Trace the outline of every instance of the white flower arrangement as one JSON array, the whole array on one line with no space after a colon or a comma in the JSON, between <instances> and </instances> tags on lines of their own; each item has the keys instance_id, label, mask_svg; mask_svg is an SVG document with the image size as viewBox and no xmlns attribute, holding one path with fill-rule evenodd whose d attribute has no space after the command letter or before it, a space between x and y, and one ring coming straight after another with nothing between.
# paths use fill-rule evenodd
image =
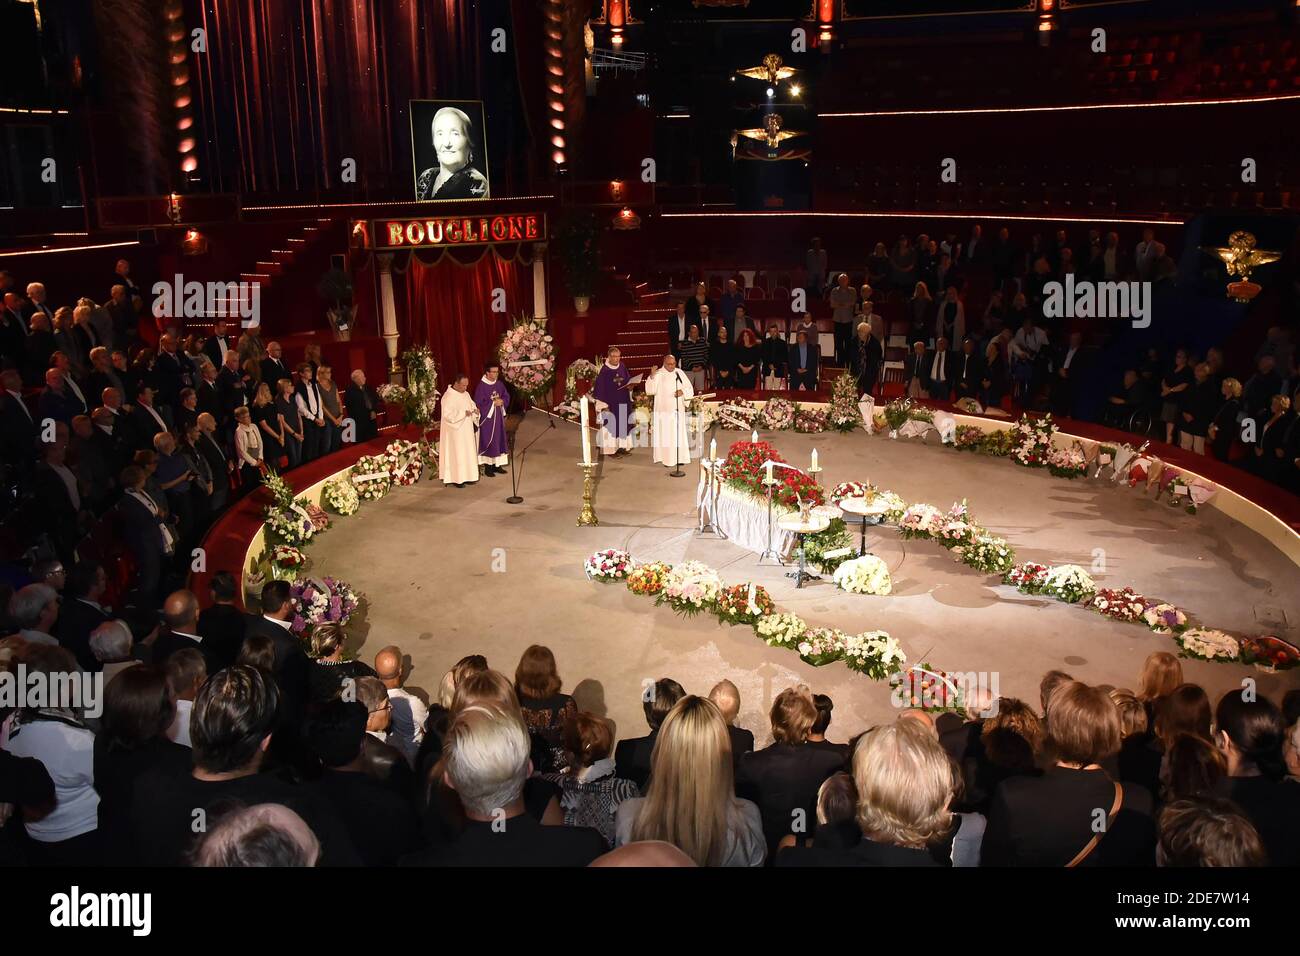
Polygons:
<instances>
[{"instance_id":1,"label":"white flower arrangement","mask_svg":"<svg viewBox=\"0 0 1300 956\"><path fill-rule=\"evenodd\" d=\"M848 636L841 630L834 628L809 628L805 633L795 649L805 662L815 666L822 666L841 659Z\"/></svg>"},{"instance_id":2,"label":"white flower arrangement","mask_svg":"<svg viewBox=\"0 0 1300 956\"><path fill-rule=\"evenodd\" d=\"M786 430L792 428L794 421L794 405L787 399L775 397L767 400L757 420L758 427L767 430Z\"/></svg>"},{"instance_id":3,"label":"white flower arrangement","mask_svg":"<svg viewBox=\"0 0 1300 956\"><path fill-rule=\"evenodd\" d=\"M396 484L406 486L414 485L419 481L424 469L424 456L419 444L413 441L398 439L392 442L386 447L384 456L389 473Z\"/></svg>"},{"instance_id":4,"label":"white flower arrangement","mask_svg":"<svg viewBox=\"0 0 1300 956\"><path fill-rule=\"evenodd\" d=\"M1091 598L1098 588L1090 574L1080 566L1068 564L1051 567L1048 571L1043 586L1043 592L1048 593L1067 603L1075 603Z\"/></svg>"},{"instance_id":5,"label":"white flower arrangement","mask_svg":"<svg viewBox=\"0 0 1300 956\"><path fill-rule=\"evenodd\" d=\"M906 663L906 656L899 644L886 631L869 631L858 635L846 636L841 647L845 663L848 668L876 680L882 680L902 670Z\"/></svg>"},{"instance_id":6,"label":"white flower arrangement","mask_svg":"<svg viewBox=\"0 0 1300 956\"><path fill-rule=\"evenodd\" d=\"M1211 661L1218 660L1237 660L1240 655L1240 644L1236 639L1222 631L1196 628L1185 631L1175 636L1175 640L1187 656Z\"/></svg>"},{"instance_id":7,"label":"white flower arrangement","mask_svg":"<svg viewBox=\"0 0 1300 956\"><path fill-rule=\"evenodd\" d=\"M888 595L892 589L892 583L887 566L881 558L873 555L867 555L842 562L833 573L833 582L843 590L852 593L874 595Z\"/></svg>"},{"instance_id":8,"label":"white flower arrangement","mask_svg":"<svg viewBox=\"0 0 1300 956\"><path fill-rule=\"evenodd\" d=\"M953 550L955 555L965 564L973 569L989 574L1005 575L1015 564L1015 551L1005 539L991 534L978 528L970 542Z\"/></svg>"},{"instance_id":9,"label":"white flower arrangement","mask_svg":"<svg viewBox=\"0 0 1300 956\"><path fill-rule=\"evenodd\" d=\"M315 532L311 519L291 509L286 509L270 506L265 511L265 528L272 536L289 545L301 545L311 539Z\"/></svg>"},{"instance_id":10,"label":"white flower arrangement","mask_svg":"<svg viewBox=\"0 0 1300 956\"><path fill-rule=\"evenodd\" d=\"M584 570L589 579L607 583L625 579L634 567L630 554L626 551L615 549L606 549L594 553L585 561Z\"/></svg>"},{"instance_id":11,"label":"white flower arrangement","mask_svg":"<svg viewBox=\"0 0 1300 956\"><path fill-rule=\"evenodd\" d=\"M762 617L754 624L755 633L770 646L776 647L793 648L797 646L808 629L806 622L795 614L783 612Z\"/></svg>"},{"instance_id":12,"label":"white flower arrangement","mask_svg":"<svg viewBox=\"0 0 1300 956\"><path fill-rule=\"evenodd\" d=\"M553 338L546 330L547 318L522 315L515 319L511 328L506 331L498 348L497 356L505 381L539 405L543 404L554 378L556 365Z\"/></svg>"},{"instance_id":13,"label":"white flower arrangement","mask_svg":"<svg viewBox=\"0 0 1300 956\"><path fill-rule=\"evenodd\" d=\"M386 456L368 455L360 457L351 470L350 481L360 497L366 500L377 500L386 495L392 484L392 476Z\"/></svg>"},{"instance_id":14,"label":"white flower arrangement","mask_svg":"<svg viewBox=\"0 0 1300 956\"><path fill-rule=\"evenodd\" d=\"M948 518L934 531L934 538L945 547L951 548L963 546L972 541L980 529L975 525L961 519Z\"/></svg>"},{"instance_id":15,"label":"white flower arrangement","mask_svg":"<svg viewBox=\"0 0 1300 956\"><path fill-rule=\"evenodd\" d=\"M680 612L689 615L712 607L723 586L717 571L698 561L687 561L673 567L665 577L665 583L660 595L660 601L665 602Z\"/></svg>"},{"instance_id":16,"label":"white flower arrangement","mask_svg":"<svg viewBox=\"0 0 1300 956\"><path fill-rule=\"evenodd\" d=\"M355 513L359 508L360 498L356 489L350 481L345 478L327 483L322 490L322 500L336 513L342 516L347 516Z\"/></svg>"}]
</instances>

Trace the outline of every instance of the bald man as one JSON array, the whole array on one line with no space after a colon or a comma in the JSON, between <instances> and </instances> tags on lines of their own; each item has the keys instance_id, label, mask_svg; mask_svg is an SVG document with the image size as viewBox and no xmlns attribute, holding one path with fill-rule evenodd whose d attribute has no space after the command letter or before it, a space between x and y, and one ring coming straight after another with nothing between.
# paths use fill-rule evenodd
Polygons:
<instances>
[{"instance_id":1,"label":"bald man","mask_svg":"<svg viewBox=\"0 0 1300 956\"><path fill-rule=\"evenodd\" d=\"M424 702L402 687L403 667L403 656L399 647L391 645L380 650L375 657L375 671L386 689L391 705L390 742L396 745L413 767L419 747L424 737L424 729L428 714L428 709Z\"/></svg>"},{"instance_id":2,"label":"bald man","mask_svg":"<svg viewBox=\"0 0 1300 956\"><path fill-rule=\"evenodd\" d=\"M203 837L194 854L194 865L201 867L316 867L320 857L320 843L311 828L297 813L282 804L262 804L235 810L225 816Z\"/></svg>"},{"instance_id":3,"label":"bald man","mask_svg":"<svg viewBox=\"0 0 1300 956\"><path fill-rule=\"evenodd\" d=\"M154 642L152 663L157 667L163 668L171 654L184 648L196 648L203 654L208 673L214 673L222 667L222 663L205 644L198 631L199 605L196 595L187 590L177 590L168 595L163 604L164 631Z\"/></svg>"},{"instance_id":4,"label":"bald man","mask_svg":"<svg viewBox=\"0 0 1300 956\"><path fill-rule=\"evenodd\" d=\"M752 732L740 727L736 727L734 723L739 713L741 701L739 691L735 684L729 680L725 679L716 684L709 693L709 699L719 708L726 723L730 737L734 765L738 768L740 759L743 754L754 751L754 738Z\"/></svg>"}]
</instances>

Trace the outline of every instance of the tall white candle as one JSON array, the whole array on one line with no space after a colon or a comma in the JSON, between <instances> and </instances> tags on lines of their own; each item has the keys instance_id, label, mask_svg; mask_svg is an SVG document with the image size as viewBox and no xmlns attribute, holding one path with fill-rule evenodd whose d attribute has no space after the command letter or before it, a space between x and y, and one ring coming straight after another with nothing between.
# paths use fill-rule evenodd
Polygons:
<instances>
[{"instance_id":1,"label":"tall white candle","mask_svg":"<svg viewBox=\"0 0 1300 956\"><path fill-rule=\"evenodd\" d=\"M771 481L773 478L773 474L774 464L770 460L766 462L766 480Z\"/></svg>"},{"instance_id":2,"label":"tall white candle","mask_svg":"<svg viewBox=\"0 0 1300 956\"><path fill-rule=\"evenodd\" d=\"M811 469L815 471L818 467L818 453L815 447L811 454Z\"/></svg>"},{"instance_id":3,"label":"tall white candle","mask_svg":"<svg viewBox=\"0 0 1300 956\"><path fill-rule=\"evenodd\" d=\"M716 438L711 440L709 455L710 460L716 460L716 451L717 447Z\"/></svg>"},{"instance_id":4,"label":"tall white candle","mask_svg":"<svg viewBox=\"0 0 1300 956\"><path fill-rule=\"evenodd\" d=\"M751 435L751 443L757 443L759 439L758 434L756 430L754 430Z\"/></svg>"},{"instance_id":5,"label":"tall white candle","mask_svg":"<svg viewBox=\"0 0 1300 956\"><path fill-rule=\"evenodd\" d=\"M583 460L584 464L589 465L592 463L591 454L591 441L590 437L588 404L585 398L580 399Z\"/></svg>"}]
</instances>

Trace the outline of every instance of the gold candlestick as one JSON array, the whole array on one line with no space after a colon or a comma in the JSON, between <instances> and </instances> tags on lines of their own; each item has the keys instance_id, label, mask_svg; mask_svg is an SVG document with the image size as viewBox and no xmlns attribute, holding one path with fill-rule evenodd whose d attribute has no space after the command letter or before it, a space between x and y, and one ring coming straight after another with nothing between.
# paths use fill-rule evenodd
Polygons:
<instances>
[{"instance_id":1,"label":"gold candlestick","mask_svg":"<svg viewBox=\"0 0 1300 956\"><path fill-rule=\"evenodd\" d=\"M596 482L595 475L596 464L581 464L584 473L583 494L583 504L577 520L577 526L596 526L600 523L593 509L593 499Z\"/></svg>"}]
</instances>

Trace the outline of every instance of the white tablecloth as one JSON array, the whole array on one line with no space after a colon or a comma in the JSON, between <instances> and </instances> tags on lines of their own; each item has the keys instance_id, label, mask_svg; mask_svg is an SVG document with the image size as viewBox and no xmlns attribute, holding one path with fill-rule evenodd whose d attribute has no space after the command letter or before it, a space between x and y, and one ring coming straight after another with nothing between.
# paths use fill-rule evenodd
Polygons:
<instances>
[{"instance_id":1,"label":"white tablecloth","mask_svg":"<svg viewBox=\"0 0 1300 956\"><path fill-rule=\"evenodd\" d=\"M756 498L723 484L717 493L716 512L710 514L712 502L706 499L708 484L708 471L702 467L700 483L697 488L697 507L702 508L714 526L722 531L732 543L758 554L766 550L768 545L768 518L766 498ZM792 554L796 544L796 536L779 528L776 523L782 515L789 514L793 510L774 503L771 528L772 549L785 558Z\"/></svg>"}]
</instances>

